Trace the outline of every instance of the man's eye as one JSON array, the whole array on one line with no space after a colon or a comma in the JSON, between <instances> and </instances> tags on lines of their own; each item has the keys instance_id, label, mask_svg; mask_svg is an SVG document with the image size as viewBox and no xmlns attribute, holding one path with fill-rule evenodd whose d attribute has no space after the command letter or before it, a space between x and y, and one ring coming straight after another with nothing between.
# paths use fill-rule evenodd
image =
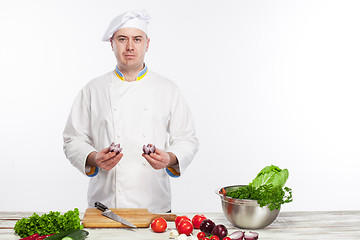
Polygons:
<instances>
[{"instance_id":1,"label":"man's eye","mask_svg":"<svg viewBox=\"0 0 360 240\"><path fill-rule=\"evenodd\" d=\"M117 39L121 42L123 42L127 39L123 38L119 38Z\"/></svg>"},{"instance_id":2,"label":"man's eye","mask_svg":"<svg viewBox=\"0 0 360 240\"><path fill-rule=\"evenodd\" d=\"M141 42L141 38L136 38L135 41L137 42Z\"/></svg>"}]
</instances>

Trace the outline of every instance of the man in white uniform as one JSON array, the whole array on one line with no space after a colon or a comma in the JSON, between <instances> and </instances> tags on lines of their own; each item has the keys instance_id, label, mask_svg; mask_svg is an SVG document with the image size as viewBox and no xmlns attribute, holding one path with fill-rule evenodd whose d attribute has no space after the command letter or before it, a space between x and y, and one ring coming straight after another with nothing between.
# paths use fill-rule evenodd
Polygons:
<instances>
[{"instance_id":1,"label":"man in white uniform","mask_svg":"<svg viewBox=\"0 0 360 240\"><path fill-rule=\"evenodd\" d=\"M126 12L113 19L102 40L110 42L117 61L116 69L89 82L80 92L73 105L63 134L64 142L64 152L69 161L85 175L91 177L88 192L88 201L89 207L94 207L94 202L99 201L111 208L146 208L153 212L168 212L171 208L170 177L179 177L186 169L191 162L198 149L199 143L195 133L194 123L187 104L183 96L175 84L169 80L149 70L144 62L145 54L148 49L150 40L148 36L147 27L151 16L144 10ZM142 147L149 143L154 144L157 152L146 155L142 153ZM121 144L122 151L119 155L109 151L109 145L113 142Z\"/></svg>"}]
</instances>

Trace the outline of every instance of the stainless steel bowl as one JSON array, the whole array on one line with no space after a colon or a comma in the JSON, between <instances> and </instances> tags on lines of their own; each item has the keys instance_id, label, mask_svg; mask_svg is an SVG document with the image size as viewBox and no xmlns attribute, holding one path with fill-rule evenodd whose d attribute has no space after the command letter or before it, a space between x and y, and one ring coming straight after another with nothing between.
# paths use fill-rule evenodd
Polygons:
<instances>
[{"instance_id":1,"label":"stainless steel bowl","mask_svg":"<svg viewBox=\"0 0 360 240\"><path fill-rule=\"evenodd\" d=\"M281 210L271 210L266 206L262 207L258 204L256 200L240 199L236 199L226 196L221 193L221 189L225 189L226 192L232 191L240 187L246 185L236 185L232 186L229 186L222 188L216 190L216 194L220 196L222 204L222 209L227 219L236 227L244 229L259 229L264 228L272 223L277 217L280 211Z\"/></svg>"}]
</instances>

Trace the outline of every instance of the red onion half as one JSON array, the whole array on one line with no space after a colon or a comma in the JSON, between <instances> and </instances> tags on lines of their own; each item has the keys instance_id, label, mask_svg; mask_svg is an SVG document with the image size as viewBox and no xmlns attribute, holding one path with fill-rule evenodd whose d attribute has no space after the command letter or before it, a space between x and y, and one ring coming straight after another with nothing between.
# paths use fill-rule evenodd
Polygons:
<instances>
[{"instance_id":1,"label":"red onion half","mask_svg":"<svg viewBox=\"0 0 360 240\"><path fill-rule=\"evenodd\" d=\"M109 147L109 151L112 152L116 152L114 153L118 154L122 151L122 147L121 149L120 144L116 144L113 142Z\"/></svg>"},{"instance_id":2,"label":"red onion half","mask_svg":"<svg viewBox=\"0 0 360 240\"><path fill-rule=\"evenodd\" d=\"M144 145L143 146L143 150L144 154L146 154L155 153L156 147L153 145L149 143L150 144Z\"/></svg>"},{"instance_id":3,"label":"red onion half","mask_svg":"<svg viewBox=\"0 0 360 240\"><path fill-rule=\"evenodd\" d=\"M232 233L228 236L231 240L243 240L244 236L244 232L242 231L236 231Z\"/></svg>"},{"instance_id":4,"label":"red onion half","mask_svg":"<svg viewBox=\"0 0 360 240\"><path fill-rule=\"evenodd\" d=\"M259 235L257 232L252 232L250 231L249 233L245 233L244 235L244 239L247 240L257 240Z\"/></svg>"},{"instance_id":5,"label":"red onion half","mask_svg":"<svg viewBox=\"0 0 360 240\"><path fill-rule=\"evenodd\" d=\"M258 240L259 234L256 232L251 232L247 233L244 231L236 231L232 233L228 236L231 240Z\"/></svg>"}]
</instances>

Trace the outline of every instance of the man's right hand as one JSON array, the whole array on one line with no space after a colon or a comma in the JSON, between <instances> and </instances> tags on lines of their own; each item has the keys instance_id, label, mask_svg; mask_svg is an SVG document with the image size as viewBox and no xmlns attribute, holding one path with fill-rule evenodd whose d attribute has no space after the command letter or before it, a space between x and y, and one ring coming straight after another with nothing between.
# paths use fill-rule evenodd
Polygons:
<instances>
[{"instance_id":1,"label":"man's right hand","mask_svg":"<svg viewBox=\"0 0 360 240\"><path fill-rule=\"evenodd\" d=\"M109 147L104 149L99 152L92 152L88 155L86 163L87 166L93 166L101 168L108 171L115 167L118 162L120 161L123 156L123 154L121 153L117 154L117 156L115 152L110 152Z\"/></svg>"}]
</instances>

